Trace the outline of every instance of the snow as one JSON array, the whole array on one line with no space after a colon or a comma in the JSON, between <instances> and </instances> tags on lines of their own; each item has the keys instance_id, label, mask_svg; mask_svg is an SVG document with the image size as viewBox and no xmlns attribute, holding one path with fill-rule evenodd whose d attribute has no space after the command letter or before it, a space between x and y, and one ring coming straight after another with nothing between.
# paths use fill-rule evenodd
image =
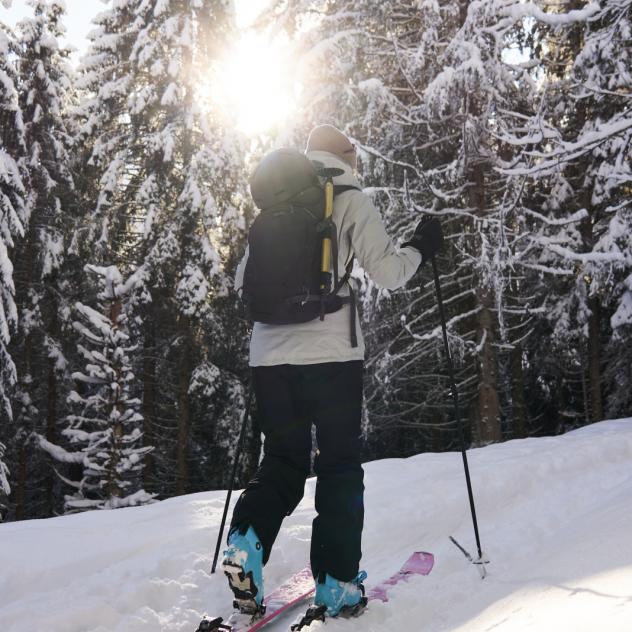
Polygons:
<instances>
[{"instance_id":1,"label":"snow","mask_svg":"<svg viewBox=\"0 0 632 632\"><path fill-rule=\"evenodd\" d=\"M517 440L468 452L483 550L491 561L485 581L447 538L452 535L471 552L475 550L460 453L427 454L366 464L366 518L363 566L368 572L368 586L392 574L413 550L429 550L437 556L431 576L415 578L394 590L388 604L373 602L361 619L314 624L311 630L344 631L423 630L427 632L531 631L628 632L632 629L632 550L628 544L632 526L632 418L602 422L556 437ZM193 632L203 614L228 614L231 600L222 574L210 575L209 570L226 492L216 491L170 499L153 505L0 525L0 557L2 568L11 570L0 577L0 616L3 632L22 632L26 627L54 632ZM269 591L308 560L315 480L308 480L305 497L294 514L285 521L265 573ZM271 632L287 631L288 619L270 627Z\"/></svg>"},{"instance_id":2,"label":"snow","mask_svg":"<svg viewBox=\"0 0 632 632\"><path fill-rule=\"evenodd\" d=\"M11 494L11 487L9 483L8 478L9 473L8 469L2 460L6 447L3 443L0 442L0 491L7 495Z\"/></svg>"},{"instance_id":3,"label":"snow","mask_svg":"<svg viewBox=\"0 0 632 632\"><path fill-rule=\"evenodd\" d=\"M589 19L595 15L600 9L599 3L594 2L590 2L582 9L558 13L552 12L544 12L536 3L530 2L520 2L503 7L503 15L511 16L515 20L530 17L534 18L543 23L552 26L568 25L574 22L581 22Z\"/></svg>"},{"instance_id":4,"label":"snow","mask_svg":"<svg viewBox=\"0 0 632 632\"><path fill-rule=\"evenodd\" d=\"M624 283L625 289L620 301L618 308L611 318L611 325L613 330L628 324L632 324L632 274L627 277Z\"/></svg>"},{"instance_id":5,"label":"snow","mask_svg":"<svg viewBox=\"0 0 632 632\"><path fill-rule=\"evenodd\" d=\"M179 102L180 91L177 83L171 82L163 94L161 101L161 105L165 106L174 105Z\"/></svg>"},{"instance_id":6,"label":"snow","mask_svg":"<svg viewBox=\"0 0 632 632\"><path fill-rule=\"evenodd\" d=\"M154 8L154 16L157 17L163 13L168 9L169 5L169 0L158 0Z\"/></svg>"},{"instance_id":7,"label":"snow","mask_svg":"<svg viewBox=\"0 0 632 632\"><path fill-rule=\"evenodd\" d=\"M35 435L40 448L52 456L55 460L60 462L81 464L84 460L84 456L82 453L74 452L69 452L59 446L53 444L48 441L41 435Z\"/></svg>"}]
</instances>

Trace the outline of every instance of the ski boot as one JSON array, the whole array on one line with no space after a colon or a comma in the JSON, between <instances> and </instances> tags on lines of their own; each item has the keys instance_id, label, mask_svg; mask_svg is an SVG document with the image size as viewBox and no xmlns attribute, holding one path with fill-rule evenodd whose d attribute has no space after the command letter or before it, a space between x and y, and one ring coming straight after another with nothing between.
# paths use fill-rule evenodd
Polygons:
<instances>
[{"instance_id":1,"label":"ski boot","mask_svg":"<svg viewBox=\"0 0 632 632\"><path fill-rule=\"evenodd\" d=\"M231 589L235 597L233 605L238 612L257 618L265 613L265 607L263 603L263 547L253 528L248 526L247 529L237 527L232 530L228 539L228 547L224 552L224 556L221 566L227 578Z\"/></svg>"},{"instance_id":2,"label":"ski boot","mask_svg":"<svg viewBox=\"0 0 632 632\"><path fill-rule=\"evenodd\" d=\"M339 617L348 618L360 616L367 604L363 582L368 575L362 570L355 579L350 582L339 581L327 574L323 582L317 582L313 604L299 621L290 627L292 631L298 631L316 621L325 621L325 617Z\"/></svg>"},{"instance_id":3,"label":"ski boot","mask_svg":"<svg viewBox=\"0 0 632 632\"><path fill-rule=\"evenodd\" d=\"M339 615L346 616L354 616L366 606L367 600L365 596L365 590L362 582L366 579L367 575L365 571L361 571L355 579L349 582L339 581L327 574L323 583L319 581L316 585L314 600L314 606L324 606L326 609L326 615L330 617L335 617Z\"/></svg>"}]
</instances>

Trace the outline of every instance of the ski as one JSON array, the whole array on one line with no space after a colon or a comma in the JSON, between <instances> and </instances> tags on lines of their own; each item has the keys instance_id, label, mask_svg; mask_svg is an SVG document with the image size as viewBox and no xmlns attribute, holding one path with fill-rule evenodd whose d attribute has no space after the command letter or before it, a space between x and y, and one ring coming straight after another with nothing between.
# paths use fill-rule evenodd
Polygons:
<instances>
[{"instance_id":1,"label":"ski","mask_svg":"<svg viewBox=\"0 0 632 632\"><path fill-rule=\"evenodd\" d=\"M236 612L226 620L220 617L204 617L196 632L257 632L283 614L297 606L310 597L314 591L314 581L310 566L308 566L294 574L264 599L265 610L264 614L248 617Z\"/></svg>"},{"instance_id":2,"label":"ski","mask_svg":"<svg viewBox=\"0 0 632 632\"><path fill-rule=\"evenodd\" d=\"M338 616L344 618L354 618L360 616L365 610L369 602L373 600L388 601L388 593L391 588L403 581L407 581L412 575L429 575L434 565L434 556L426 552L414 552L396 573L381 583L372 587L358 605L348 608L344 608ZM324 606L311 606L303 616L289 628L292 632L296 632L316 621L325 621L326 615Z\"/></svg>"},{"instance_id":3,"label":"ski","mask_svg":"<svg viewBox=\"0 0 632 632\"><path fill-rule=\"evenodd\" d=\"M296 573L264 599L265 613L251 617L236 613L226 620L220 617L204 617L196 632L256 632L306 601L314 592L314 582L311 570L309 566ZM359 616L364 610L368 602L375 600L388 601L388 593L391 588L415 575L429 575L434 565L434 555L426 552L414 552L394 575L369 589L363 602L357 607L347 609L338 616L347 618ZM293 624L291 630L299 630L317 620L324 620L325 615L323 609L311 606L297 623Z\"/></svg>"}]
</instances>

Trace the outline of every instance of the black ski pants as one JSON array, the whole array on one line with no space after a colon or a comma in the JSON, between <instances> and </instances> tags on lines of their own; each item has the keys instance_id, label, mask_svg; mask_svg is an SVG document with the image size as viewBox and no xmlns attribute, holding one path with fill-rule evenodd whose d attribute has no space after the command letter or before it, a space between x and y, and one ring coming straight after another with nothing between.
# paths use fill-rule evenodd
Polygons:
<instances>
[{"instance_id":1,"label":"black ski pants","mask_svg":"<svg viewBox=\"0 0 632 632\"><path fill-rule=\"evenodd\" d=\"M261 430L265 435L264 456L256 473L238 500L232 518L231 528L252 526L262 542L266 564L284 518L292 513L302 498L306 479L310 473L312 446L312 423L316 429L317 450L314 465L317 480L315 498L316 517L313 522L310 559L314 577L323 579L326 573L339 580L350 581L357 576L361 554L361 538L364 516L363 494L364 490L361 456L362 360L305 365L283 365L253 368L253 381Z\"/></svg>"}]
</instances>

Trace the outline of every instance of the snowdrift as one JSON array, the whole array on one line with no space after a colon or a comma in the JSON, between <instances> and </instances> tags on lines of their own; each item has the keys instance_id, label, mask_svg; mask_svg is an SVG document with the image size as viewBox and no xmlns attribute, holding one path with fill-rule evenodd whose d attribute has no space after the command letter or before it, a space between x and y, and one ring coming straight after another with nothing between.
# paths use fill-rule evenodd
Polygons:
<instances>
[{"instance_id":1,"label":"snowdrift","mask_svg":"<svg viewBox=\"0 0 632 632\"><path fill-rule=\"evenodd\" d=\"M522 631L625 632L632 631L632 418L599 423L558 437L518 440L468 452L483 548L491 562L484 582L447 537L452 535L473 552L475 548L460 453L426 454L403 460L385 460L366 464L366 519L363 566L369 574L368 586L393 573L412 550L433 551L437 560L431 576L415 578L395 590L389 603L374 602L360 620L327 622L327 632L400 630L432 632ZM225 492L210 492L167 500L150 506L0 525L0 631L5 632L193 632L204 613L229 615L231 598L222 575L209 573ZM266 585L270 590L308 560L315 480L309 479L303 503L285 523L266 571ZM272 632L288 629L291 617L270 628Z\"/></svg>"}]
</instances>

